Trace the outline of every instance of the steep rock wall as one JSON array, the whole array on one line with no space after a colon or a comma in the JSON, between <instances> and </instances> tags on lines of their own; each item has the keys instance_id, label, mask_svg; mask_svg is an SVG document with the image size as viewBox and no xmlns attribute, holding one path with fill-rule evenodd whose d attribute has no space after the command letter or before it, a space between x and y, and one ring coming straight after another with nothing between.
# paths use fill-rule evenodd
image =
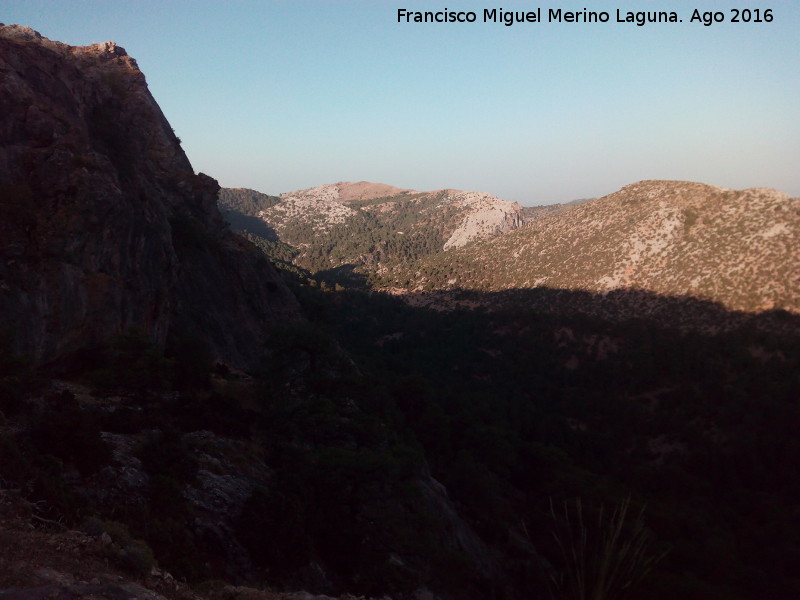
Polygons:
<instances>
[{"instance_id":1,"label":"steep rock wall","mask_svg":"<svg viewBox=\"0 0 800 600\"><path fill-rule=\"evenodd\" d=\"M192 334L206 339L218 358L244 368L256 365L269 323L302 318L298 305L273 268L254 248L230 232L216 209L217 182L194 172L175 135L149 91L135 60L112 42L77 48L48 40L29 28L0 25L0 311L3 329L11 333L17 351L24 352L40 364L58 361L131 328L140 329L162 346L170 335Z\"/></svg>"}]
</instances>

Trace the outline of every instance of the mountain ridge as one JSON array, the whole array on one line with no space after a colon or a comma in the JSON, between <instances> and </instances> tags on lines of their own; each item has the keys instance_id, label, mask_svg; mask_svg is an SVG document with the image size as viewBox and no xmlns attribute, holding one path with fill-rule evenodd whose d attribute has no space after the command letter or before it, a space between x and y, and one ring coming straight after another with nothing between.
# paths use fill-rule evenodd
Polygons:
<instances>
[{"instance_id":1,"label":"mountain ridge","mask_svg":"<svg viewBox=\"0 0 800 600\"><path fill-rule=\"evenodd\" d=\"M220 192L219 206L236 229L250 233L263 230L259 236L271 242L279 242L294 248L296 264L314 271L336 269L345 265L382 265L465 245L474 240L500 235L523 224L522 207L487 193L446 189L422 192L362 181L327 184L274 196L241 188L224 189Z\"/></svg>"},{"instance_id":2,"label":"mountain ridge","mask_svg":"<svg viewBox=\"0 0 800 600\"><path fill-rule=\"evenodd\" d=\"M647 180L628 185L613 194L573 207L568 211L544 216L509 234L470 245L447 255L427 257L412 267L418 275L400 269L396 280L412 278L410 289L445 290L452 288L491 291L545 287L607 294L612 291L635 289L671 296L686 296L721 302L727 309L757 312L774 309L800 312L800 261L795 251L800 228L800 200L776 190L759 188L737 191L699 183Z\"/></svg>"},{"instance_id":3,"label":"mountain ridge","mask_svg":"<svg viewBox=\"0 0 800 600\"><path fill-rule=\"evenodd\" d=\"M446 308L448 304L471 305L470 292L548 289L590 292L619 301L617 320L664 312L651 306L659 296L669 305L692 299L717 303L734 312L755 313L773 310L800 311L800 261L795 250L800 232L800 200L771 188L753 188L739 191L701 183L669 180L645 180L627 185L609 196L562 205L521 208L516 226L492 228L482 236L459 236L463 229L439 230L439 244L428 244L423 252L413 249L388 260L381 254L382 236L406 236L406 231L376 227L377 221L361 223L361 234L346 223L361 211L377 216L397 210L398 199L369 197L346 203L339 200L340 187L351 184L330 184L274 197L263 196L263 208L252 205L250 226L259 224L302 255L319 254L324 269L327 256L337 256L331 267L349 268L367 279L370 288L404 296L412 303ZM424 193L401 190L403 202L419 201L419 194L441 194L427 210L451 211L460 197L471 196L479 202L481 194L451 190ZM281 237L282 232L310 223L328 233L333 220L342 241L321 240L313 235ZM358 252L342 250L356 234L365 236L377 251L377 259L361 246ZM465 218L454 211L440 218L462 224L480 220L479 211ZM298 198L309 206L292 211L280 202ZM649 298L639 311L622 297L636 297ZM398 190L390 185L360 183L360 187ZM322 205L337 213L335 217L320 215ZM416 220L426 213L416 208Z\"/></svg>"},{"instance_id":4,"label":"mountain ridge","mask_svg":"<svg viewBox=\"0 0 800 600\"><path fill-rule=\"evenodd\" d=\"M444 243L444 249L461 246L476 239L482 239L508 231L520 226L522 222L521 212L522 208L518 203L505 201L490 193L446 188L425 192L399 188L385 184L362 181L357 183L343 182L332 184L325 184L312 188L286 193L280 195L281 201L307 201L325 204L341 204L369 210L369 205L359 206L364 203L382 198L403 199L413 196L423 201L430 198L442 197L436 208L450 207L458 207L463 214L458 214L459 221L451 235ZM342 222L355 212L339 212L332 216L333 222ZM265 211L262 217L267 221L276 216ZM303 213L289 209L290 214ZM386 210L384 206L373 210Z\"/></svg>"}]
</instances>

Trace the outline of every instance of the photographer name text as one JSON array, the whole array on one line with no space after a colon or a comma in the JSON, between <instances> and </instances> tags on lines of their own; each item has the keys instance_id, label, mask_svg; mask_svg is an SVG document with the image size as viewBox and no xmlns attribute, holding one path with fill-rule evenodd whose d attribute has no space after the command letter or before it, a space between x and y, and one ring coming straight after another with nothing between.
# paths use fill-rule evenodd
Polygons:
<instances>
[{"instance_id":1,"label":"photographer name text","mask_svg":"<svg viewBox=\"0 0 800 600\"><path fill-rule=\"evenodd\" d=\"M607 24L611 23L635 25L641 27L652 24L675 23L687 22L708 27L719 23L746 24L772 23L776 17L772 8L734 8L724 11L720 10L710 11L695 8L692 12L682 15L674 11L628 11L617 9L613 11L593 11L585 9L577 11L537 7L527 11L507 10L500 8L486 8L481 11L464 11L444 9L440 11L419 11L402 8L397 9L397 23L495 23L510 26L517 24L548 23L564 23L571 24L590 23Z\"/></svg>"}]
</instances>

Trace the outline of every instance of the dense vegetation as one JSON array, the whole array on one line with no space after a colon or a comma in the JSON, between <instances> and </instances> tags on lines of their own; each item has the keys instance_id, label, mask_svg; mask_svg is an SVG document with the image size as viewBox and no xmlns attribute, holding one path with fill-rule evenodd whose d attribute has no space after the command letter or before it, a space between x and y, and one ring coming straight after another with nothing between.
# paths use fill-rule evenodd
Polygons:
<instances>
[{"instance_id":1,"label":"dense vegetation","mask_svg":"<svg viewBox=\"0 0 800 600\"><path fill-rule=\"evenodd\" d=\"M794 502L798 489L794 472L800 449L791 431L799 421L798 340L768 336L753 328L716 336L676 333L642 321L613 325L584 317L549 316L520 308L493 312L462 310L444 313L410 308L382 295L347 292L332 295L327 321L364 370L391 384L404 428L409 428L425 450L434 476L443 482L482 536L506 545L509 533L522 525L537 547L547 550L549 501L580 497L593 511L631 494L637 505L647 504L647 523L669 553L657 569L646 597L720 598L791 597L800 592L800 582L792 567L800 557L800 536L796 535Z\"/></svg>"},{"instance_id":2,"label":"dense vegetation","mask_svg":"<svg viewBox=\"0 0 800 600\"><path fill-rule=\"evenodd\" d=\"M257 215L278 203L281 199L248 190L224 189L220 191L219 204L226 218L235 230L245 234L278 260L291 262L333 283L338 282L352 286L368 277L374 277L373 268L361 269L364 264L372 268L379 263L390 265L405 264L423 257L441 252L445 241L453 231L457 209L451 205L442 205L447 192L435 194L405 194L350 202L348 206L359 209L342 222L322 225L314 220L313 215L306 219L297 219L268 225Z\"/></svg>"},{"instance_id":3,"label":"dense vegetation","mask_svg":"<svg viewBox=\"0 0 800 600\"><path fill-rule=\"evenodd\" d=\"M792 473L800 457L800 447L791 434L800 417L798 317L778 310L754 318L726 312L719 304L640 293L600 296L584 292L539 289L489 293L454 290L467 305L495 307L494 311L461 309L443 312L414 308L385 295L334 286L329 272L305 274L295 268L291 280L315 322L339 341L371 383L371 397L392 408L381 415L386 423L419 443L434 476L441 481L478 533L511 556L521 556L517 541L524 536L558 566L558 553L550 536L552 504L578 497L589 514L617 503L630 494L636 507L646 506L647 522L666 556L655 568L645 597L725 598L794 597L800 590L800 583L791 566L800 560L800 544L792 500L799 490ZM432 251L413 278L440 286L457 273L443 255ZM608 304L646 307L655 320L623 318ZM700 333L695 324L726 323L723 334ZM536 575L524 567L515 571L516 585ZM587 305L595 315L612 314L614 321L585 315ZM441 262L441 268L426 274L424 267ZM369 277L355 278L348 281L369 285Z\"/></svg>"},{"instance_id":4,"label":"dense vegetation","mask_svg":"<svg viewBox=\"0 0 800 600\"><path fill-rule=\"evenodd\" d=\"M130 549L118 557L145 571L154 561L193 582L228 576L216 545L196 532L197 511L185 491L198 484L200 457L227 443L221 464L251 464L256 456L271 473L250 495L231 532L253 559L256 580L288 588L308 587L320 592L399 593L425 585L456 598L545 598L548 576L574 571L551 531L563 531L578 505L583 523L596 523L618 505L643 518L622 525L649 540L651 557L663 556L637 590L640 598L793 598L800 594L796 467L800 462L800 445L795 435L800 416L800 340L749 326L716 335L680 333L643 320L615 323L568 313L543 313L529 308L522 291L513 304L488 295L481 304L498 306L496 311L460 309L444 312L415 308L391 296L329 285L285 261L286 275L311 321L274 330L264 366L253 381L241 380L212 361L200 338L174 339L165 356L135 332L73 360L70 377L93 389L96 400L78 402L70 390L57 391L6 348L0 358L1 410L10 424L0 434L0 475L5 486L21 490L44 519L114 532ZM97 495L105 467L113 464L113 435L134 440L133 453L149 479L137 496ZM452 525L424 492L435 480L444 485L453 508L496 559L485 559L454 544ZM785 315L787 332L796 327L796 317ZM554 597L570 597L563 582ZM321 564L324 578L308 569Z\"/></svg>"}]
</instances>

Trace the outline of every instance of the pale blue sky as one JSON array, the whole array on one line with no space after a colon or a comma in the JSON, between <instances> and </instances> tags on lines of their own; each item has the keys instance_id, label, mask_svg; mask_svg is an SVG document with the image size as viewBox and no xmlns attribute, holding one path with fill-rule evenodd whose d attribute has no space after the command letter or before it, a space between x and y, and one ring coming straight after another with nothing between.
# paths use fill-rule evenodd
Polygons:
<instances>
[{"instance_id":1,"label":"pale blue sky","mask_svg":"<svg viewBox=\"0 0 800 600\"><path fill-rule=\"evenodd\" d=\"M157 101L179 136L195 169L216 177L223 186L252 188L274 194L331 182L367 180L422 190L448 187L485 191L528 205L603 195L640 179L686 179L732 188L773 187L800 196L800 2L793 0L758 1L680 0L559 2L389 1L140 0L136 1L2 0L0 22L29 25L46 37L76 45L114 40L136 58ZM610 11L610 23L538 23L506 25L482 22L482 9L526 10L556 8L581 9ZM729 22L731 8L773 7L773 23L689 24L693 9L723 12ZM397 8L412 10L475 10L479 21L472 24L397 24ZM617 10L675 10L684 23L637 25L615 23Z\"/></svg>"}]
</instances>

